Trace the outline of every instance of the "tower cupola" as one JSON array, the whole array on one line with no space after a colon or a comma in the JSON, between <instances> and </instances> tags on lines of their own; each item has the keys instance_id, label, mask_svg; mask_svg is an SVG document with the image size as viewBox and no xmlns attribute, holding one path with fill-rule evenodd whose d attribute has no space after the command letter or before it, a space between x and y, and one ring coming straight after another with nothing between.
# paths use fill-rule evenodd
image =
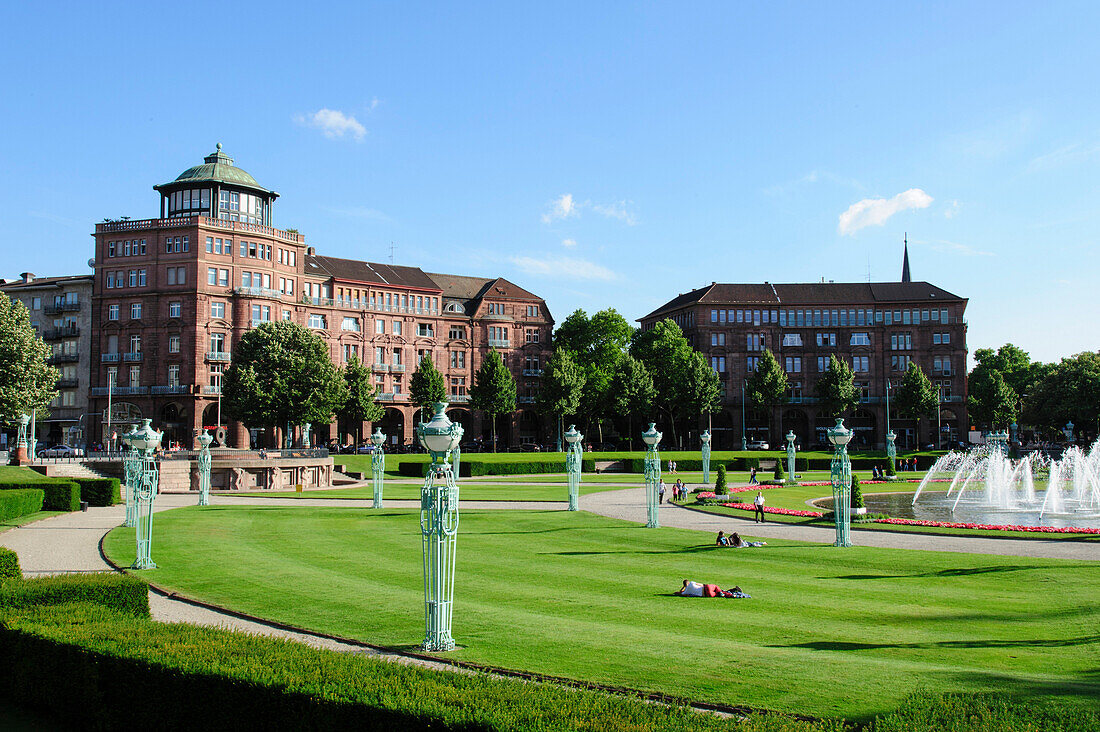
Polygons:
<instances>
[{"instance_id":1,"label":"tower cupola","mask_svg":"<svg viewBox=\"0 0 1100 732\"><path fill-rule=\"evenodd\" d=\"M187 169L171 182L153 186L161 195L161 218L188 217L198 215L235 221L272 226L274 201L279 194L261 186L248 172L234 165L234 160L222 151L222 144L218 143L214 152L204 158L204 163Z\"/></svg>"}]
</instances>

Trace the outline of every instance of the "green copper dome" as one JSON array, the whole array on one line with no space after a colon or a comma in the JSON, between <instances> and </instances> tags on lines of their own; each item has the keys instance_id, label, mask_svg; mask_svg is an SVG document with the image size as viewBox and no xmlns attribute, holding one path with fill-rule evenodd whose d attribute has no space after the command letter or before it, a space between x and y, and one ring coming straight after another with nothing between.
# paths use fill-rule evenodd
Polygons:
<instances>
[{"instance_id":1,"label":"green copper dome","mask_svg":"<svg viewBox=\"0 0 1100 732\"><path fill-rule=\"evenodd\" d=\"M267 189L263 188L248 172L233 165L234 160L223 152L221 143L217 143L215 152L205 157L203 164L192 167L183 172L172 182L154 186L154 190L169 189L176 189L180 183L190 184L199 183L219 183L246 188L266 193L272 193Z\"/></svg>"}]
</instances>

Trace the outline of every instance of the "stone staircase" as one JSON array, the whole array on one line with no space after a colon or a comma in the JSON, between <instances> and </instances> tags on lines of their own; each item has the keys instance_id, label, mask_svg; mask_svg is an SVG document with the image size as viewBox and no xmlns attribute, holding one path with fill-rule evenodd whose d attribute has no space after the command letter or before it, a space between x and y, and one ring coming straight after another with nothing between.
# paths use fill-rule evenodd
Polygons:
<instances>
[{"instance_id":1,"label":"stone staircase","mask_svg":"<svg viewBox=\"0 0 1100 732\"><path fill-rule=\"evenodd\" d=\"M71 462L59 463L53 464L36 465L32 468L50 478L82 478L99 479L113 477L97 471L93 469L86 464Z\"/></svg>"}]
</instances>

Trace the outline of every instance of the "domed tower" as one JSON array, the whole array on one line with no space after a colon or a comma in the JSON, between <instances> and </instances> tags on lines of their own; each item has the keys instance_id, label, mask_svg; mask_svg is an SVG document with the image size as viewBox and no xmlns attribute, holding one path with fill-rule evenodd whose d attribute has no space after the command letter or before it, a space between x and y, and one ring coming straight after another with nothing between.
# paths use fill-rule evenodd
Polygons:
<instances>
[{"instance_id":1,"label":"domed tower","mask_svg":"<svg viewBox=\"0 0 1100 732\"><path fill-rule=\"evenodd\" d=\"M263 187L247 172L233 164L234 160L222 151L222 145L218 142L215 152L205 157L203 164L194 166L181 173L174 181L153 186L161 195L161 219L200 215L232 221L272 226L274 201L279 194Z\"/></svg>"}]
</instances>

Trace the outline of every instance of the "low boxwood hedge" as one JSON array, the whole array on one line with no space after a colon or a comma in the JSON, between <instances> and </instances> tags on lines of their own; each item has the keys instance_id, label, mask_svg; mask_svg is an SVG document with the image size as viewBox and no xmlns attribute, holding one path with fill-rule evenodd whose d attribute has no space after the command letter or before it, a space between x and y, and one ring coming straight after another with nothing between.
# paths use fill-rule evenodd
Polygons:
<instances>
[{"instance_id":1,"label":"low boxwood hedge","mask_svg":"<svg viewBox=\"0 0 1100 732\"><path fill-rule=\"evenodd\" d=\"M0 607L5 609L55 605L76 602L88 602L134 616L146 618L150 615L148 599L148 585L140 579L123 574L104 572L99 573L54 575L29 578L18 582L8 582L0 586Z\"/></svg>"},{"instance_id":2,"label":"low boxwood hedge","mask_svg":"<svg viewBox=\"0 0 1100 732\"><path fill-rule=\"evenodd\" d=\"M41 489L44 495L42 510L63 511L77 511L80 507L80 486L70 480L43 478L39 480L21 479L17 481L8 481L0 482L0 490L22 490L30 488Z\"/></svg>"},{"instance_id":3,"label":"low boxwood hedge","mask_svg":"<svg viewBox=\"0 0 1100 732\"><path fill-rule=\"evenodd\" d=\"M38 512L42 510L45 492L40 488L26 488L0 491L0 520L12 519Z\"/></svg>"},{"instance_id":4,"label":"low boxwood hedge","mask_svg":"<svg viewBox=\"0 0 1100 732\"><path fill-rule=\"evenodd\" d=\"M72 478L80 487L81 500L87 502L91 506L103 507L114 505L121 502L120 481L114 478Z\"/></svg>"},{"instance_id":5,"label":"low boxwood hedge","mask_svg":"<svg viewBox=\"0 0 1100 732\"><path fill-rule=\"evenodd\" d=\"M487 460L479 459L476 453L471 455L463 455L460 460L459 477L471 477L495 475L511 475L565 473L564 457L560 454L548 455L542 457L532 456L512 461ZM400 462L397 467L400 475L411 477L423 477L427 474L429 462ZM595 461L590 458L582 458L582 472L595 472Z\"/></svg>"},{"instance_id":6,"label":"low boxwood hedge","mask_svg":"<svg viewBox=\"0 0 1100 732\"><path fill-rule=\"evenodd\" d=\"M21 570L16 552L4 547L0 547L0 589L3 585L2 580L9 579L17 579L22 577Z\"/></svg>"}]
</instances>

